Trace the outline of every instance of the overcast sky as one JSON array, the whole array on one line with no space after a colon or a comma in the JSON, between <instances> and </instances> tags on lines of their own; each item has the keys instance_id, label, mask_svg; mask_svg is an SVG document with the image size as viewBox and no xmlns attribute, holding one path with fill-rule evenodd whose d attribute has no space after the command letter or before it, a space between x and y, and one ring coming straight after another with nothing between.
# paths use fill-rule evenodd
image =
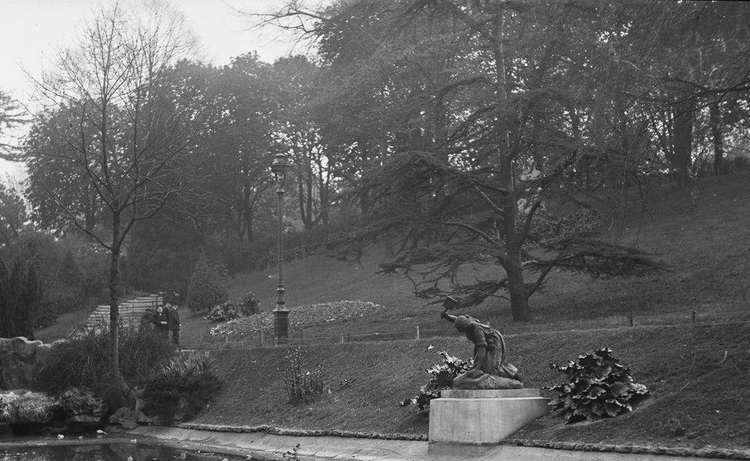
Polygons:
<instances>
[{"instance_id":1,"label":"overcast sky","mask_svg":"<svg viewBox=\"0 0 750 461\"><path fill-rule=\"evenodd\" d=\"M108 0L0 0L0 89L26 104L31 99L31 87L24 71L37 77L43 69L49 69L50 62L58 50L65 48L77 34L83 24L102 4L109 5ZM270 63L292 51L301 52L305 50L294 49L290 38L274 30L258 30L252 27L251 20L236 11L269 12L286 0L171 0L172 5L185 14L186 20L200 38L205 54L206 61L216 65L228 64L231 58L252 51L257 51L261 60ZM8 173L15 175L19 174L19 168L0 160L0 179ZM121 0L125 5L140 0Z\"/></svg>"}]
</instances>

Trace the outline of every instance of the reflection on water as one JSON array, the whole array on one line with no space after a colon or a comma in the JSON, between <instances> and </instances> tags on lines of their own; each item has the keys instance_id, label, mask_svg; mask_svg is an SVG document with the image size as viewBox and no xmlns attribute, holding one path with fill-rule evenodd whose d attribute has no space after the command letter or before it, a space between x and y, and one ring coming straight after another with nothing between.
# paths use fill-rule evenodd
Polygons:
<instances>
[{"instance_id":1,"label":"reflection on water","mask_svg":"<svg viewBox=\"0 0 750 461\"><path fill-rule=\"evenodd\" d=\"M197 452L181 449L132 443L108 443L104 444L80 445L64 445L0 448L0 461L141 461L164 460L206 461L237 461L242 460L247 461L252 458L239 456Z\"/></svg>"}]
</instances>

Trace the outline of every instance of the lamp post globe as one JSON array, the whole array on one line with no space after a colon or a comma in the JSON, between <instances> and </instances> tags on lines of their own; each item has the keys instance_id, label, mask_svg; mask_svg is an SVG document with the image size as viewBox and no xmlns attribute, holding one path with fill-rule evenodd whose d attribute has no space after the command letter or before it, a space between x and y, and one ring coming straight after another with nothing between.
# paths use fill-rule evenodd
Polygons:
<instances>
[{"instance_id":1,"label":"lamp post globe","mask_svg":"<svg viewBox=\"0 0 750 461\"><path fill-rule=\"evenodd\" d=\"M272 173L275 175L277 181L279 181L279 185L282 189L286 173L288 172L291 167L287 155L283 153L279 153L274 156L271 166Z\"/></svg>"},{"instance_id":2,"label":"lamp post globe","mask_svg":"<svg viewBox=\"0 0 750 461\"><path fill-rule=\"evenodd\" d=\"M278 272L277 305L273 311L274 327L274 343L277 344L288 338L289 320L289 311L285 305L285 293L283 268L284 256L283 221L283 206L284 186L286 175L291 167L287 155L280 153L275 155L271 165L271 170L274 175L277 182L277 187L278 207L277 211L278 221L278 258L277 262Z\"/></svg>"}]
</instances>

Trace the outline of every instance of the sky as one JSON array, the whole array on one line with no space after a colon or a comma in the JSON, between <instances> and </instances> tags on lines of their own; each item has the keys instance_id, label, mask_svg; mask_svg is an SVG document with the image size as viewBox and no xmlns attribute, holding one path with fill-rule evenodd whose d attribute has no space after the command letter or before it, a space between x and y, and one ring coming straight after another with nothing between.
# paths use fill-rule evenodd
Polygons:
<instances>
[{"instance_id":1,"label":"sky","mask_svg":"<svg viewBox=\"0 0 750 461\"><path fill-rule=\"evenodd\" d=\"M58 51L70 46L84 22L103 6L109 4L108 0L0 0L0 90L8 93L25 105L31 101L32 87L27 74L38 77L43 70L50 69L52 59ZM172 0L171 4L185 15L186 21L200 39L204 55L204 62L220 65L228 64L231 58L252 51L257 51L260 59L270 63L291 52L298 53L305 51L294 46L293 38L273 29L256 29L251 20L237 11L260 13L271 11L278 8L286 0ZM21 179L24 170L19 166L0 160L0 179ZM125 5L139 0L119 0Z\"/></svg>"}]
</instances>

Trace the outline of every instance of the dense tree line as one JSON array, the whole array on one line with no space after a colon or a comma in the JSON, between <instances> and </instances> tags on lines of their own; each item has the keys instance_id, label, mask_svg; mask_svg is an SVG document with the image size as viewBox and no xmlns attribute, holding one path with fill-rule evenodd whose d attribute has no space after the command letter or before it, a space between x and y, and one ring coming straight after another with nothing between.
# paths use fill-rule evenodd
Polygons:
<instances>
[{"instance_id":1,"label":"dense tree line","mask_svg":"<svg viewBox=\"0 0 750 461\"><path fill-rule=\"evenodd\" d=\"M448 293L460 294L463 307L507 291L514 320L530 319L529 297L540 288L553 268L600 276L628 276L659 268L657 263L640 251L597 240L602 218L595 202L585 199L595 192L618 193L652 175L667 175L685 187L709 163L717 173L723 170L725 142L739 144L746 119L746 87L749 67L746 25L750 9L726 3L698 2L520 1L394 0L382 2L362 1L340 3L321 10L305 9L304 2L291 2L267 19L284 27L297 27L317 42L326 85L315 102L323 132L349 149L347 160L358 167L350 184L365 215L355 233L358 239L400 239L400 250L384 270L414 272L418 293L428 297ZM489 260L500 267L496 279L461 283L462 268ZM711 132L711 144L696 135L701 121Z\"/></svg>"},{"instance_id":2,"label":"dense tree line","mask_svg":"<svg viewBox=\"0 0 750 461\"><path fill-rule=\"evenodd\" d=\"M261 18L282 27L295 28L315 46L316 57L293 56L265 64L251 51L218 68L192 59L185 40L168 16L160 16L173 34L149 38L147 27L133 30L117 11L105 13L86 32L77 52L62 56L50 79L40 80L39 87L54 103L36 117L21 154L31 172L27 194L34 222L60 233L86 233L111 252L112 306L116 301L121 254L126 256L129 282L152 290L169 283L184 288L201 250L236 271L257 267L274 249L275 220L273 179L269 167L274 154L284 152L293 160L286 207L288 232L311 233L318 229L346 226L336 250L358 255L364 243L385 239L395 254L383 270L411 275L421 296L456 295L465 307L507 293L515 320L531 319L530 299L554 268L598 276L628 276L659 268L647 254L598 239L607 212L593 197L602 192L615 197L653 177L669 179L688 189L696 175L725 173L744 164L736 156L746 142L750 58L750 5L722 2L423 0L355 0L312 9L296 1ZM498 265L495 279L466 282L460 274L473 263Z\"/></svg>"}]
</instances>

